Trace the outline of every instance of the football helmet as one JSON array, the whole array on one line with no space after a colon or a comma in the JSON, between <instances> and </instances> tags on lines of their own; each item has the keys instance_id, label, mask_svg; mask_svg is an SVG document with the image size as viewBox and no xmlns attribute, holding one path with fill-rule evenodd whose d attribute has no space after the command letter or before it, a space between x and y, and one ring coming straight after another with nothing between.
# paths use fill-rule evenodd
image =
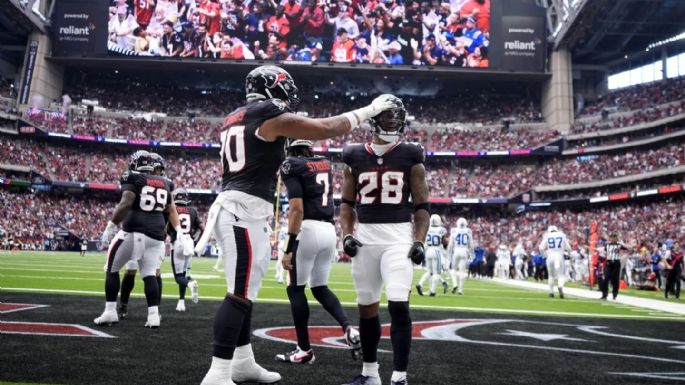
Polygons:
<instances>
[{"instance_id":1,"label":"football helmet","mask_svg":"<svg viewBox=\"0 0 685 385\"><path fill-rule=\"evenodd\" d=\"M313 142L309 140L299 139L290 139L288 143L288 149L299 146L310 147L313 145Z\"/></svg>"},{"instance_id":2,"label":"football helmet","mask_svg":"<svg viewBox=\"0 0 685 385\"><path fill-rule=\"evenodd\" d=\"M298 89L295 84L294 80L289 73L282 68L274 65L265 65L256 68L249 73L246 78L246 97L248 101L254 100L275 99L279 99L288 103L290 109L295 109L299 102Z\"/></svg>"},{"instance_id":3,"label":"football helmet","mask_svg":"<svg viewBox=\"0 0 685 385\"><path fill-rule=\"evenodd\" d=\"M153 171L155 171L157 175L164 175L165 168L164 164L164 160L162 156L156 153L150 153L151 158L152 156L153 162L153 167L154 167Z\"/></svg>"},{"instance_id":4,"label":"football helmet","mask_svg":"<svg viewBox=\"0 0 685 385\"><path fill-rule=\"evenodd\" d=\"M299 156L304 157L310 157L314 156L311 147L313 142L309 140L295 139L289 139L287 145L287 152L288 156L292 156L297 157Z\"/></svg>"},{"instance_id":5,"label":"football helmet","mask_svg":"<svg viewBox=\"0 0 685 385\"><path fill-rule=\"evenodd\" d=\"M557 227L553 225L550 225L547 230L548 233L557 232L559 231Z\"/></svg>"},{"instance_id":6,"label":"football helmet","mask_svg":"<svg viewBox=\"0 0 685 385\"><path fill-rule=\"evenodd\" d=\"M176 188L172 193L173 200L176 205L184 205L186 206L190 204L191 200L189 199L189 195L186 189L184 188Z\"/></svg>"},{"instance_id":7,"label":"football helmet","mask_svg":"<svg viewBox=\"0 0 685 385\"><path fill-rule=\"evenodd\" d=\"M139 150L132 154L130 159L129 166L129 170L137 171L140 172L149 173L153 171L155 166L154 160L151 154L147 151L143 150Z\"/></svg>"},{"instance_id":8,"label":"football helmet","mask_svg":"<svg viewBox=\"0 0 685 385\"><path fill-rule=\"evenodd\" d=\"M432 214L430 217L430 226L435 227L441 226L442 225L442 221L441 217L437 214Z\"/></svg>"},{"instance_id":9,"label":"football helmet","mask_svg":"<svg viewBox=\"0 0 685 385\"><path fill-rule=\"evenodd\" d=\"M380 97L385 97L394 104L394 107L388 110L382 112L376 116L371 118L369 121L375 135L378 135L380 139L389 143L395 142L404 131L406 123L406 110L401 99L393 95L387 94Z\"/></svg>"},{"instance_id":10,"label":"football helmet","mask_svg":"<svg viewBox=\"0 0 685 385\"><path fill-rule=\"evenodd\" d=\"M466 228L468 224L467 220L464 218L459 218L457 221L457 227L462 228Z\"/></svg>"}]
</instances>

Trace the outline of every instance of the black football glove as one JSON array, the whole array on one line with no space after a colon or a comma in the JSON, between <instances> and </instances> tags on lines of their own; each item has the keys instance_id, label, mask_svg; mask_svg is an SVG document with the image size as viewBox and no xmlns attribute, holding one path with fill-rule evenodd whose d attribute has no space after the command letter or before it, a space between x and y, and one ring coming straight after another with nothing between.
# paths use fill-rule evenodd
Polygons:
<instances>
[{"instance_id":1,"label":"black football glove","mask_svg":"<svg viewBox=\"0 0 685 385\"><path fill-rule=\"evenodd\" d=\"M425 251L424 247L423 242L419 241L415 241L412 246L408 254L408 258L410 258L414 264L421 265L425 259Z\"/></svg>"},{"instance_id":2,"label":"black football glove","mask_svg":"<svg viewBox=\"0 0 685 385\"><path fill-rule=\"evenodd\" d=\"M358 251L358 248L362 246L362 243L357 240L353 235L349 234L344 237L343 244L343 249L345 253L346 254L351 257L355 257Z\"/></svg>"}]
</instances>

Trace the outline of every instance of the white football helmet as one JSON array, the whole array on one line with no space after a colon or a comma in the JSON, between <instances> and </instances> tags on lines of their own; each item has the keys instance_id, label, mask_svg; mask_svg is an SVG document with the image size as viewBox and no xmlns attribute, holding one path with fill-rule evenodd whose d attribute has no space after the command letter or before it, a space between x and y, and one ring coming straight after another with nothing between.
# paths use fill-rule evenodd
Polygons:
<instances>
[{"instance_id":1,"label":"white football helmet","mask_svg":"<svg viewBox=\"0 0 685 385\"><path fill-rule=\"evenodd\" d=\"M466 228L468 224L467 220L465 218L461 217L457 220L457 227L462 228Z\"/></svg>"},{"instance_id":2,"label":"white football helmet","mask_svg":"<svg viewBox=\"0 0 685 385\"><path fill-rule=\"evenodd\" d=\"M548 233L557 232L559 231L557 227L553 225L552 225L548 227L547 231Z\"/></svg>"},{"instance_id":3,"label":"white football helmet","mask_svg":"<svg viewBox=\"0 0 685 385\"><path fill-rule=\"evenodd\" d=\"M442 221L441 217L437 214L432 214L430 217L430 226L433 227L437 227L442 225Z\"/></svg>"},{"instance_id":4,"label":"white football helmet","mask_svg":"<svg viewBox=\"0 0 685 385\"><path fill-rule=\"evenodd\" d=\"M500 250L507 250L507 246L503 244L500 244L499 247Z\"/></svg>"}]
</instances>

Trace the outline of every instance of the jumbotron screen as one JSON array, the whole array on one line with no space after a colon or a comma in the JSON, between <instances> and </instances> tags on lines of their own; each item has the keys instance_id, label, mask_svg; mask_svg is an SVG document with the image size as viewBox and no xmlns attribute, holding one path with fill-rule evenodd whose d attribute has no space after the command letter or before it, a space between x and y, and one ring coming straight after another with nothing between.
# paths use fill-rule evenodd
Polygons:
<instances>
[{"instance_id":1,"label":"jumbotron screen","mask_svg":"<svg viewBox=\"0 0 685 385\"><path fill-rule=\"evenodd\" d=\"M444 2L397 0L114 0L108 9L108 50L111 54L162 57L249 60L270 60L284 62L321 62L486 68L490 66L491 10L490 0L454 0Z\"/></svg>"}]
</instances>

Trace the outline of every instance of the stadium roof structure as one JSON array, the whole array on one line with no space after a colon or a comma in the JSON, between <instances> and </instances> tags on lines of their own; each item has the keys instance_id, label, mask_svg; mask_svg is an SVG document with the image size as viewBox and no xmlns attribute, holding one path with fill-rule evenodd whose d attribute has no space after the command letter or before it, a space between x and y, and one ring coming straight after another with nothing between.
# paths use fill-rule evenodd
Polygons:
<instances>
[{"instance_id":1,"label":"stadium roof structure","mask_svg":"<svg viewBox=\"0 0 685 385\"><path fill-rule=\"evenodd\" d=\"M635 61L641 57L653 57L659 53L648 49L652 43L663 41L685 32L685 1L681 0L543 0L549 2L548 15L554 3L566 3L561 16L559 18L562 22L557 35L553 35L555 47L568 47L572 50L574 63L614 67L619 66L627 60ZM670 45L685 45L685 41L681 40Z\"/></svg>"},{"instance_id":2,"label":"stadium roof structure","mask_svg":"<svg viewBox=\"0 0 685 385\"><path fill-rule=\"evenodd\" d=\"M28 37L36 26L23 10L18 5L13 2L5 2L0 8L0 74L6 77L11 77L17 73L23 62L27 46Z\"/></svg>"}]
</instances>

